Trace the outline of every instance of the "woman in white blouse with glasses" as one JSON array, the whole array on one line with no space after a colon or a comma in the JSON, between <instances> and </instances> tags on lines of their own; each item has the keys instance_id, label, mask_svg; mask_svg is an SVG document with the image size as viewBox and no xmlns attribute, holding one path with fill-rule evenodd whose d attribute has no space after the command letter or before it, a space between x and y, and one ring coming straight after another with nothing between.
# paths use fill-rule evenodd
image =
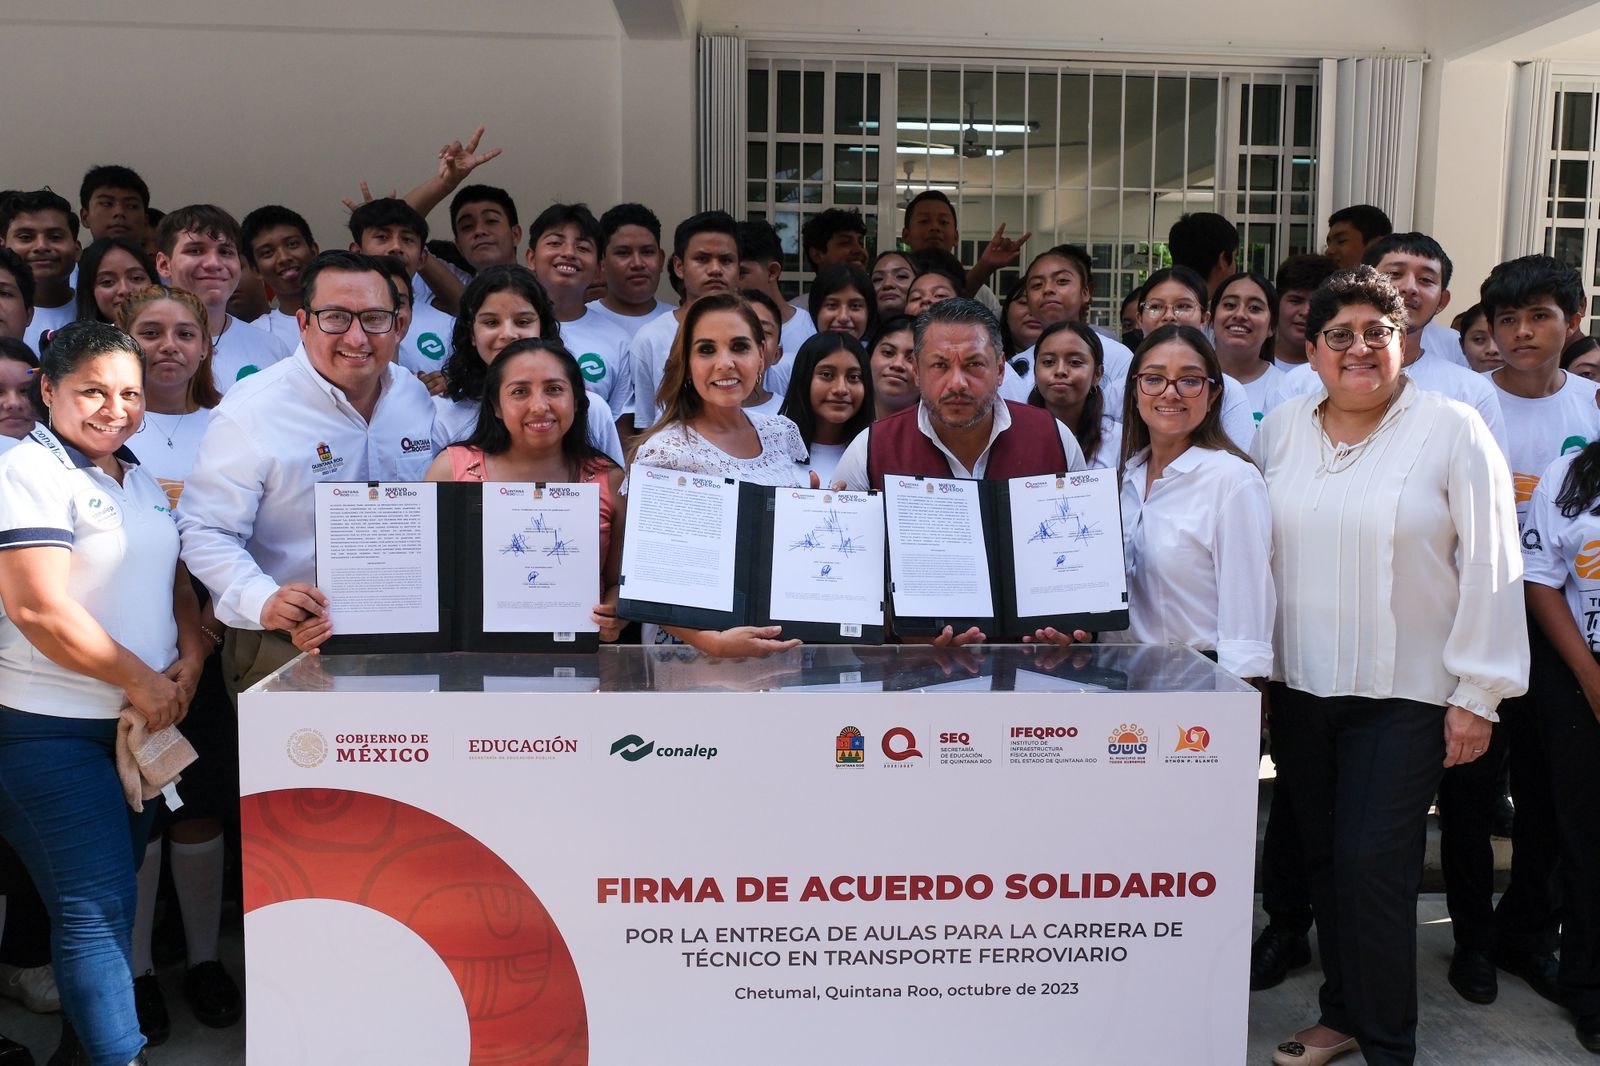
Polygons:
<instances>
[{"instance_id":1,"label":"woman in white blouse with glasses","mask_svg":"<svg viewBox=\"0 0 1600 1066\"><path fill-rule=\"evenodd\" d=\"M1498 702L1526 690L1528 654L1516 520L1509 471L1484 422L1470 407L1416 387L1401 372L1406 307L1389 281L1367 266L1332 276L1311 298L1306 350L1323 388L1286 402L1264 419L1252 449L1266 479L1273 517L1273 572L1278 598L1271 703L1280 774L1292 781L1292 804L1305 855L1324 974L1318 1022L1278 1046L1274 1063L1315 1066L1359 1048L1369 1065L1413 1063L1417 1017L1415 903L1422 871L1427 811L1445 767L1473 761L1486 749Z\"/></svg>"}]
</instances>

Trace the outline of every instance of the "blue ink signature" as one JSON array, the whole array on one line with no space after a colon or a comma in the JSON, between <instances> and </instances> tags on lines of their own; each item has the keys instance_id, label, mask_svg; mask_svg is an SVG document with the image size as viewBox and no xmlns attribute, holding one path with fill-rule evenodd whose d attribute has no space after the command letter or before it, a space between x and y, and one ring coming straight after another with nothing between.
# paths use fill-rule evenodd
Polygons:
<instances>
[{"instance_id":1,"label":"blue ink signature","mask_svg":"<svg viewBox=\"0 0 1600 1066\"><path fill-rule=\"evenodd\" d=\"M513 534L508 545L500 550L500 554L523 555L531 550L525 537L520 534Z\"/></svg>"},{"instance_id":2,"label":"blue ink signature","mask_svg":"<svg viewBox=\"0 0 1600 1066\"><path fill-rule=\"evenodd\" d=\"M789 550L802 550L811 551L825 547L814 531L806 533L803 537L791 544Z\"/></svg>"},{"instance_id":3,"label":"blue ink signature","mask_svg":"<svg viewBox=\"0 0 1600 1066\"><path fill-rule=\"evenodd\" d=\"M559 562L564 557L578 554L578 548L570 542L562 539L557 531L552 546L545 552L545 556L555 558Z\"/></svg>"},{"instance_id":4,"label":"blue ink signature","mask_svg":"<svg viewBox=\"0 0 1600 1066\"><path fill-rule=\"evenodd\" d=\"M832 569L832 564L824 564L820 570L819 576L823 577L830 576Z\"/></svg>"},{"instance_id":5,"label":"blue ink signature","mask_svg":"<svg viewBox=\"0 0 1600 1066\"><path fill-rule=\"evenodd\" d=\"M539 574L537 570L528 571L527 582L528 585L533 586L537 581Z\"/></svg>"}]
</instances>

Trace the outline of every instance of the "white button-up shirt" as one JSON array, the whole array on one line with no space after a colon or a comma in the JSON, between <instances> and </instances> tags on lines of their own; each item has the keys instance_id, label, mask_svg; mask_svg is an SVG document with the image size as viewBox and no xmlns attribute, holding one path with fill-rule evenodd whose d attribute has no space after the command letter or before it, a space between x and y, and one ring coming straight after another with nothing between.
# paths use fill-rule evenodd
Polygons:
<instances>
[{"instance_id":1,"label":"white button-up shirt","mask_svg":"<svg viewBox=\"0 0 1600 1066\"><path fill-rule=\"evenodd\" d=\"M1271 516L1265 483L1256 467L1228 452L1192 446L1171 461L1145 494L1149 448L1128 460L1121 485L1121 509L1128 576L1130 627L1124 632L1105 635L1108 642L1185 645L1217 653L1218 665L1240 677L1267 677L1272 667L1272 637L1276 600L1271 572L1272 545Z\"/></svg>"},{"instance_id":2,"label":"white button-up shirt","mask_svg":"<svg viewBox=\"0 0 1600 1066\"><path fill-rule=\"evenodd\" d=\"M212 592L218 619L232 627L261 629L261 609L284 582L315 582L315 529L312 485L322 481L422 481L436 449L431 438L434 407L424 385L398 364L388 366L370 423L349 402L341 390L316 372L302 347L294 355L236 384L215 411L187 481L179 521L185 563Z\"/></svg>"},{"instance_id":3,"label":"white button-up shirt","mask_svg":"<svg viewBox=\"0 0 1600 1066\"><path fill-rule=\"evenodd\" d=\"M946 457L952 478L983 479L995 440L1012 424L1009 408L997 397L988 442L970 470L950 450L935 432L925 404L919 401L916 418L918 430ZM834 483L843 482L847 489L861 491L869 489L868 466L870 426L859 434L849 445L834 472ZM1056 420L1056 424L1069 471L1085 469L1087 465L1078 442L1066 426Z\"/></svg>"}]
</instances>

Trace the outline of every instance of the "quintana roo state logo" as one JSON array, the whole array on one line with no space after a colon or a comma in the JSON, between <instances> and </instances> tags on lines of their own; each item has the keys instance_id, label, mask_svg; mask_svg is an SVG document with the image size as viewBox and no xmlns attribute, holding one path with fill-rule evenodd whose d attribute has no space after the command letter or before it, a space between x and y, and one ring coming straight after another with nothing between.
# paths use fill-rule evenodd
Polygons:
<instances>
[{"instance_id":1,"label":"quintana roo state logo","mask_svg":"<svg viewBox=\"0 0 1600 1066\"><path fill-rule=\"evenodd\" d=\"M573 957L555 921L531 887L503 859L467 832L431 813L390 798L346 790L299 788L252 794L241 801L245 911L249 913L281 903L309 899L336 900L365 907L405 925L436 953L460 989L470 1034L470 1063L524 1066L588 1066L589 1040L585 998Z\"/></svg>"}]
</instances>

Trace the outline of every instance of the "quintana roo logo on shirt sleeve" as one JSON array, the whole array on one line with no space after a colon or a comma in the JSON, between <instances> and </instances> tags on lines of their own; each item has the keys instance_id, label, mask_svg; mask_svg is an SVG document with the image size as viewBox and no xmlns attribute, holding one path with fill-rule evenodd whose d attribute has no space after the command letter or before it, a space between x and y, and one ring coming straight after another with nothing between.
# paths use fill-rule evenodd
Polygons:
<instances>
[{"instance_id":1,"label":"quintana roo logo on shirt sleeve","mask_svg":"<svg viewBox=\"0 0 1600 1066\"><path fill-rule=\"evenodd\" d=\"M1593 540L1585 544L1576 555L1574 569L1576 574L1580 579L1589 580L1600 579L1600 540Z\"/></svg>"},{"instance_id":2,"label":"quintana roo logo on shirt sleeve","mask_svg":"<svg viewBox=\"0 0 1600 1066\"><path fill-rule=\"evenodd\" d=\"M597 353L589 352L578 356L577 361L585 380L592 383L597 383L604 379L607 369L603 358Z\"/></svg>"},{"instance_id":3,"label":"quintana roo logo on shirt sleeve","mask_svg":"<svg viewBox=\"0 0 1600 1066\"><path fill-rule=\"evenodd\" d=\"M93 529L107 531L119 528L122 523L122 516L115 502L101 490L91 489L76 495L73 500L73 506L76 518Z\"/></svg>"}]
</instances>

